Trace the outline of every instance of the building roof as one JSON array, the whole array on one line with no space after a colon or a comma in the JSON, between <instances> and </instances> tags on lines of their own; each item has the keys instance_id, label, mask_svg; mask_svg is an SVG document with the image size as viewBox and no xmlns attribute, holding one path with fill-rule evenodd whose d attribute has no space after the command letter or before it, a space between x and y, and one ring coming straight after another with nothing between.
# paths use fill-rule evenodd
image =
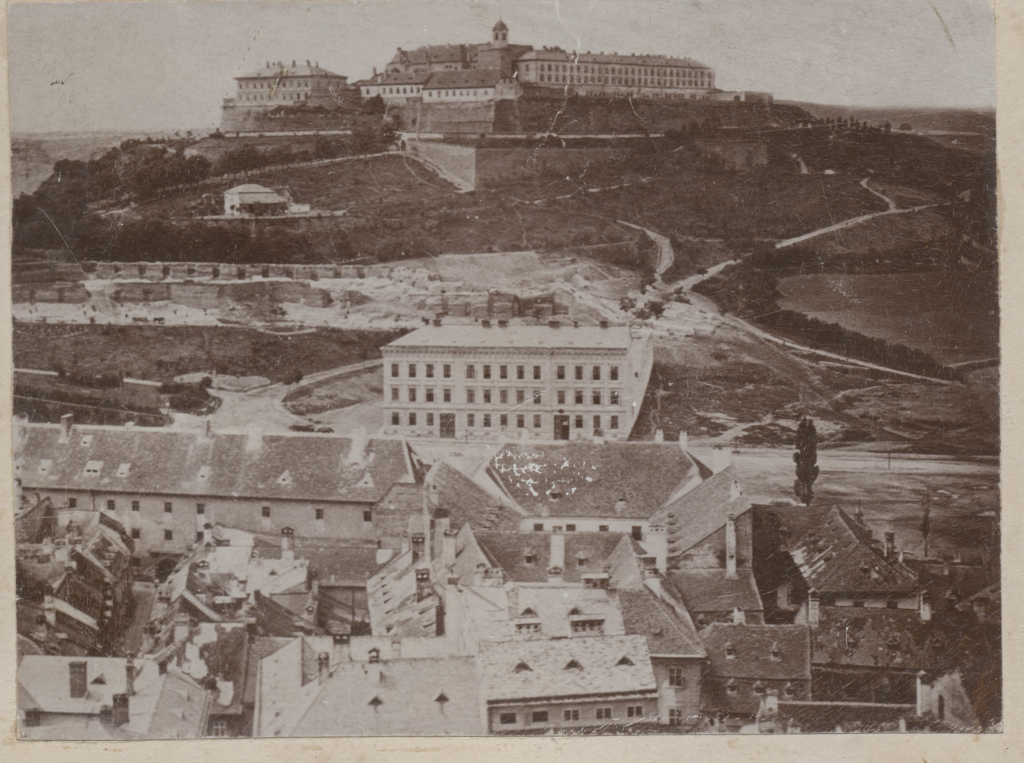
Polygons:
<instances>
[{"instance_id":1,"label":"building roof","mask_svg":"<svg viewBox=\"0 0 1024 763\"><path fill-rule=\"evenodd\" d=\"M423 326L397 339L384 347L385 352L389 348L451 348L468 349L472 348L533 349L543 351L563 349L568 350L626 350L632 345L632 340L629 326L610 326L606 328L588 325L551 327L547 325L521 325L511 324L503 328L496 325L490 328L477 324L467 325L443 324L439 326Z\"/></svg>"},{"instance_id":2,"label":"building roof","mask_svg":"<svg viewBox=\"0 0 1024 763\"><path fill-rule=\"evenodd\" d=\"M60 425L30 424L22 450L22 482L26 489L53 488L129 493L363 502L374 503L396 482L412 481L402 440L348 438L331 435L307 434L269 435L217 432L209 436L196 432L102 426L74 426L68 443L60 442Z\"/></svg>"},{"instance_id":3,"label":"building roof","mask_svg":"<svg viewBox=\"0 0 1024 763\"><path fill-rule=\"evenodd\" d=\"M623 442L598 445L580 442L538 444L505 443L491 460L491 472L510 496L529 514L537 516L648 518L653 514L681 487L697 479L697 466L676 443ZM615 508L621 498L626 505Z\"/></svg>"},{"instance_id":4,"label":"building roof","mask_svg":"<svg viewBox=\"0 0 1024 763\"><path fill-rule=\"evenodd\" d=\"M245 184L226 190L224 193L225 197L236 194L239 198L239 203L250 204L256 203L271 204L289 203L284 196L274 191L255 184Z\"/></svg>"},{"instance_id":5,"label":"building roof","mask_svg":"<svg viewBox=\"0 0 1024 763\"><path fill-rule=\"evenodd\" d=\"M502 78L501 70L471 69L447 71L433 73L426 82L423 89L429 90L469 88L494 88Z\"/></svg>"},{"instance_id":6,"label":"building roof","mask_svg":"<svg viewBox=\"0 0 1024 763\"><path fill-rule=\"evenodd\" d=\"M270 62L270 64L247 74L235 79L263 78L312 77L310 76L345 78L344 75L339 75L316 65L311 65L308 61L304 64L299 62L293 62L293 66L286 66L284 62Z\"/></svg>"},{"instance_id":7,"label":"building roof","mask_svg":"<svg viewBox=\"0 0 1024 763\"><path fill-rule=\"evenodd\" d=\"M660 524L666 528L668 539L668 555L670 559L681 555L726 525L728 516L738 517L749 509L751 504L738 490L734 468L730 466L675 498L651 519L652 524Z\"/></svg>"},{"instance_id":8,"label":"building roof","mask_svg":"<svg viewBox=\"0 0 1024 763\"><path fill-rule=\"evenodd\" d=\"M870 529L858 523L836 505L826 511L813 507L803 510L816 518L801 535L791 536L788 544L791 555L808 585L822 593L829 592L887 595L915 595L918 589L918 578L911 569L894 558L888 560L874 541ZM781 518L786 521L788 513Z\"/></svg>"},{"instance_id":9,"label":"building roof","mask_svg":"<svg viewBox=\"0 0 1024 763\"><path fill-rule=\"evenodd\" d=\"M382 73L370 78L358 81L353 85L360 86L416 85L423 85L429 78L432 73L423 71L415 71L405 72L399 71Z\"/></svg>"},{"instance_id":10,"label":"building roof","mask_svg":"<svg viewBox=\"0 0 1024 763\"><path fill-rule=\"evenodd\" d=\"M468 64L476 58L476 52L480 44L449 44L439 45L423 46L411 51L399 48L388 65L421 65L441 63L457 63Z\"/></svg>"},{"instance_id":11,"label":"building roof","mask_svg":"<svg viewBox=\"0 0 1024 763\"><path fill-rule=\"evenodd\" d=\"M517 582L547 582L547 574L551 564L551 536L547 533L517 532L474 532L477 542L494 567L500 567L506 574L507 579ZM605 573L608 568L607 562L624 535L618 533L600 532L563 533L565 565L562 577L566 583L580 583L584 573Z\"/></svg>"},{"instance_id":12,"label":"building roof","mask_svg":"<svg viewBox=\"0 0 1024 763\"><path fill-rule=\"evenodd\" d=\"M480 644L478 660L483 693L487 702L493 702L551 698L586 698L604 694L650 694L657 689L645 636L625 636L601 636L535 641L487 642ZM580 665L572 668L571 663Z\"/></svg>"},{"instance_id":13,"label":"building roof","mask_svg":"<svg viewBox=\"0 0 1024 763\"><path fill-rule=\"evenodd\" d=\"M651 655L662 655L706 657L706 652L688 615L677 612L661 601L649 590L645 588L633 591L618 591L618 599L622 614L626 634L644 636Z\"/></svg>"},{"instance_id":14,"label":"building roof","mask_svg":"<svg viewBox=\"0 0 1024 763\"><path fill-rule=\"evenodd\" d=\"M240 699L243 703L249 705L254 704L257 696L257 681L259 664L261 660L272 655L293 641L290 637L270 637L256 636L248 646L247 654L246 673L244 688Z\"/></svg>"},{"instance_id":15,"label":"building roof","mask_svg":"<svg viewBox=\"0 0 1024 763\"><path fill-rule=\"evenodd\" d=\"M444 461L437 461L426 479L431 488L431 500L436 506L447 510L452 529L458 529L468 522L479 531L512 531L518 528L522 515L502 505L484 490L461 472Z\"/></svg>"},{"instance_id":16,"label":"building roof","mask_svg":"<svg viewBox=\"0 0 1024 763\"><path fill-rule=\"evenodd\" d=\"M688 610L692 613L730 612L737 608L745 612L761 611L763 607L751 569L738 569L736 577L729 579L724 568L708 568L706 569L693 569L671 570L666 573L666 577Z\"/></svg>"},{"instance_id":17,"label":"building roof","mask_svg":"<svg viewBox=\"0 0 1024 763\"><path fill-rule=\"evenodd\" d=\"M703 69L711 68L691 58L683 58L655 55L622 55L615 53L570 53L560 48L550 48L534 49L518 58L516 62L527 61L558 61L567 62L571 60L576 60L577 64L620 64L632 66L652 66L683 67Z\"/></svg>"},{"instance_id":18,"label":"building roof","mask_svg":"<svg viewBox=\"0 0 1024 763\"><path fill-rule=\"evenodd\" d=\"M718 677L724 677L763 680L810 680L811 656L810 629L803 625L751 625L714 623L699 633L706 649L709 662L709 672ZM730 658L727 651L731 649L734 656ZM778 658L773 657L773 651L778 652Z\"/></svg>"},{"instance_id":19,"label":"building roof","mask_svg":"<svg viewBox=\"0 0 1024 763\"><path fill-rule=\"evenodd\" d=\"M313 702L288 735L310 737L323 736L480 735L486 733L486 724L481 710L478 671L473 657L449 657L387 660L375 663L349 662L339 664L317 694Z\"/></svg>"}]
</instances>

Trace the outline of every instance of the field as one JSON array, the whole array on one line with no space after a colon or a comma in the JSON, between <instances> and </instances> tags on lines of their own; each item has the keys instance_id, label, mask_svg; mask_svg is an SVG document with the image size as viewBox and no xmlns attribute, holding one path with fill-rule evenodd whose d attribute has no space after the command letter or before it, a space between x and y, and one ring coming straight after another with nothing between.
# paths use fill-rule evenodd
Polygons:
<instances>
[{"instance_id":1,"label":"field","mask_svg":"<svg viewBox=\"0 0 1024 763\"><path fill-rule=\"evenodd\" d=\"M396 338L403 332L380 332L325 329L289 336L280 336L245 328L194 326L157 327L123 326L61 326L16 324L13 335L13 352L15 368L76 371L87 374L121 373L128 377L170 382L175 376L192 373L215 373L236 376L262 376L276 382L291 378L296 372L307 374L380 357L380 347Z\"/></svg>"},{"instance_id":2,"label":"field","mask_svg":"<svg viewBox=\"0 0 1024 763\"><path fill-rule=\"evenodd\" d=\"M999 321L994 305L990 307L989 287L982 278L960 271L938 271L934 272L854 275L826 274L794 276L781 280L778 287L783 296L779 301L779 306L828 322L837 322L845 328L867 335L923 350L946 364L994 357L998 355Z\"/></svg>"}]
</instances>

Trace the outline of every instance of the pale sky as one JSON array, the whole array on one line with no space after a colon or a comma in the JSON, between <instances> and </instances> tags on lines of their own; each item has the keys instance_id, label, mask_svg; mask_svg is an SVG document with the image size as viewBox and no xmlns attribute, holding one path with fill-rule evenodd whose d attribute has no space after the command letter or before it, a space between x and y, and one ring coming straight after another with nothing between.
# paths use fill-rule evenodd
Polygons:
<instances>
[{"instance_id":1,"label":"pale sky","mask_svg":"<svg viewBox=\"0 0 1024 763\"><path fill-rule=\"evenodd\" d=\"M509 42L578 50L689 56L715 68L719 88L772 91L776 98L842 105L914 107L991 107L995 106L994 19L988 0L372 0L249 2L151 2L12 3L9 7L9 62L12 131L17 132L131 130L154 131L217 126L221 101L235 92L233 78L262 66L267 60L311 60L354 81L383 68L398 47L409 49L426 44L485 42L499 16L510 26Z\"/></svg>"}]
</instances>

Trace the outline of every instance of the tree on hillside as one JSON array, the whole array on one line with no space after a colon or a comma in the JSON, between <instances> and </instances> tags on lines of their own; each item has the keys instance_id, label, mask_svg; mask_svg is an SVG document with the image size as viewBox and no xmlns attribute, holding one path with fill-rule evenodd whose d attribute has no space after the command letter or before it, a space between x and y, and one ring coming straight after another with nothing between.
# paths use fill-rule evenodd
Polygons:
<instances>
[{"instance_id":1,"label":"tree on hillside","mask_svg":"<svg viewBox=\"0 0 1024 763\"><path fill-rule=\"evenodd\" d=\"M805 417L800 423L797 430L796 447L797 449L793 456L796 467L796 480L794 484L794 489L798 499L807 505L811 502L813 495L812 487L819 474L819 469L816 464L816 450L817 440L816 431L813 422L810 418Z\"/></svg>"}]
</instances>

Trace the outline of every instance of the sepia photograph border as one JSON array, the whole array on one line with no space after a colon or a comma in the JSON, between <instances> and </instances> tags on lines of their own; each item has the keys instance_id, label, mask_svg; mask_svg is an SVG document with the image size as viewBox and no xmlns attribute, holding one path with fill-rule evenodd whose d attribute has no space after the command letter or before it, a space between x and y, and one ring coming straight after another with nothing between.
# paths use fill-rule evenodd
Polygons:
<instances>
[{"instance_id":1,"label":"sepia photograph border","mask_svg":"<svg viewBox=\"0 0 1024 763\"><path fill-rule=\"evenodd\" d=\"M0 310L8 328L0 337L0 391L8 404L0 418L2 447L0 545L0 700L0 761L43 763L72 760L108 763L137 756L149 761L238 762L253 763L288 760L329 761L413 761L431 763L558 761L712 760L807 761L955 761L959 763L1024 760L1024 654L1024 621L1018 596L1024 596L1024 561L1018 543L1024 536L1024 515L1015 509L1024 503L1024 452L1021 419L1024 414L1024 345L1018 340L1024 330L1024 234L1024 1L994 0L996 21L999 251L1001 330L1001 445L1000 458L1001 488L1003 538L1003 732L988 734L920 734L760 736L744 737L729 735L582 737L373 737L103 742L17 741L14 564L12 418L11 280L10 120L0 120L6 151L1 165L5 212L0 245L7 256L0 272ZM1 64L5 91L0 108L8 112L7 6L0 11ZM929 0L890 0L925 4ZM857 0L820 0L847 3Z\"/></svg>"}]
</instances>

